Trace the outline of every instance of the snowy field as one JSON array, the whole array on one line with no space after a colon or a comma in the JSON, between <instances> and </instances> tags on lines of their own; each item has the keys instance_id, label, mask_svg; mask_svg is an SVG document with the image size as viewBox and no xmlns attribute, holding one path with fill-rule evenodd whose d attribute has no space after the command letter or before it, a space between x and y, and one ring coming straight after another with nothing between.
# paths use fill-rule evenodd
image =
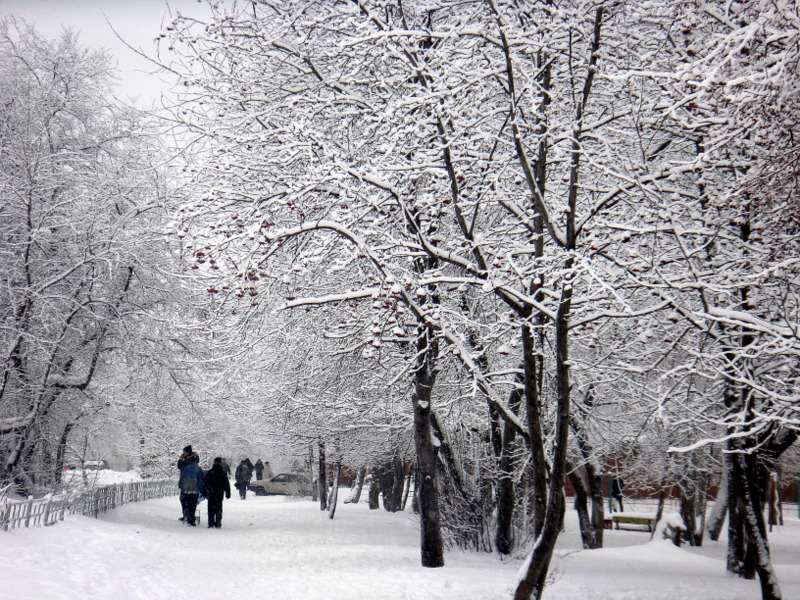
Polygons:
<instances>
[{"instance_id":1,"label":"snowy field","mask_svg":"<svg viewBox=\"0 0 800 600\"><path fill-rule=\"evenodd\" d=\"M339 506L333 521L308 499L249 496L245 502L235 496L224 504L223 529L206 529L206 515L197 529L180 524L178 497L125 505L97 519L74 516L52 527L0 532L0 600L112 599L117 600L213 600L234 598L268 600L497 600L510 598L521 560L500 561L496 555L449 551L443 569L424 569L419 566L418 529L412 513L390 514L382 510L370 511L365 503ZM554 582L544 595L551 600L759 600L759 583L734 578L724 572L724 543L712 543L694 553L660 540L649 543L649 533L607 530L605 550L581 551L574 511L570 510L555 565ZM785 599L800 599L800 525L793 511L784 526L771 533L773 552Z\"/></svg>"}]
</instances>

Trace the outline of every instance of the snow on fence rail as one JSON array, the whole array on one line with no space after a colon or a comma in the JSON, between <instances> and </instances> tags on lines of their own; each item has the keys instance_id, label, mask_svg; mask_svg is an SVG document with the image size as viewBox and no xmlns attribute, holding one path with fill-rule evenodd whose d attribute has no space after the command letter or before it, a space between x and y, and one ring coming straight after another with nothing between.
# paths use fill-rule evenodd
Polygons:
<instances>
[{"instance_id":1,"label":"snow on fence rail","mask_svg":"<svg viewBox=\"0 0 800 600\"><path fill-rule=\"evenodd\" d=\"M64 519L65 513L96 517L106 511L128 503L169 496L177 493L177 482L173 480L158 480L115 484L93 488L77 494L66 494L22 501L7 501L0 504L0 528L7 531L20 527L45 526L53 524Z\"/></svg>"}]
</instances>

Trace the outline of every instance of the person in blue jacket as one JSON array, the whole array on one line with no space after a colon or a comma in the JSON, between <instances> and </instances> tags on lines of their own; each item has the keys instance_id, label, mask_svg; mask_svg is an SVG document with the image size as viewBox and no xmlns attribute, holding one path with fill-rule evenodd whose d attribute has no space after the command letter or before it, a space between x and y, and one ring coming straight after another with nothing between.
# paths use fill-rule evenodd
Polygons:
<instances>
[{"instance_id":1,"label":"person in blue jacket","mask_svg":"<svg viewBox=\"0 0 800 600\"><path fill-rule=\"evenodd\" d=\"M187 445L184 449L177 462L177 466L179 473L182 472L183 468L189 465L193 461L189 459L194 453L191 445ZM186 522L186 506L185 508L186 499L184 493L181 491L179 498L181 507L181 516L179 520L182 522Z\"/></svg>"},{"instance_id":2,"label":"person in blue jacket","mask_svg":"<svg viewBox=\"0 0 800 600\"><path fill-rule=\"evenodd\" d=\"M199 456L194 452L189 458L189 463L182 468L179 481L179 486L183 500L183 505L185 522L191 526L196 526L196 519L195 514L200 495L205 495L205 482L203 472L199 465Z\"/></svg>"}]
</instances>

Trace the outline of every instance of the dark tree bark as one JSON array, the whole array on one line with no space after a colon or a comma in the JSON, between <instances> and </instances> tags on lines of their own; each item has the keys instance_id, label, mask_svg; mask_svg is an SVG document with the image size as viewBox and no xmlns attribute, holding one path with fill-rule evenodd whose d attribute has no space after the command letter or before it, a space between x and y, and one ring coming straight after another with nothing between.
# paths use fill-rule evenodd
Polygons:
<instances>
[{"instance_id":1,"label":"dark tree bark","mask_svg":"<svg viewBox=\"0 0 800 600\"><path fill-rule=\"evenodd\" d=\"M582 545L584 549L593 549L597 547L594 537L594 530L592 526L588 508L588 490L580 473L572 468L570 468L569 477L575 490L576 494L573 506L578 516Z\"/></svg>"},{"instance_id":2,"label":"dark tree bark","mask_svg":"<svg viewBox=\"0 0 800 600\"><path fill-rule=\"evenodd\" d=\"M589 441L582 420L576 415L571 415L570 424L577 444L584 462L582 469L586 476L584 481L582 471L573 466L569 466L571 480L576 488L576 497L575 508L579 515L583 548L592 549L603 547L604 517L603 484L602 475L598 473L594 461L594 451ZM594 393L591 385L583 398L583 404L588 410L594 403ZM591 496L591 514L588 510L587 500ZM581 490L577 490L580 484Z\"/></svg>"},{"instance_id":3,"label":"dark tree bark","mask_svg":"<svg viewBox=\"0 0 800 600\"><path fill-rule=\"evenodd\" d=\"M380 476L376 469L373 470L370 476L370 484L368 492L368 505L371 511L380 508L379 498L380 500Z\"/></svg>"},{"instance_id":4,"label":"dark tree bark","mask_svg":"<svg viewBox=\"0 0 800 600\"><path fill-rule=\"evenodd\" d=\"M323 441L318 441L318 486L319 492L320 510L325 511L327 507L328 492L326 467L325 444Z\"/></svg>"},{"instance_id":5,"label":"dark tree bark","mask_svg":"<svg viewBox=\"0 0 800 600\"><path fill-rule=\"evenodd\" d=\"M313 444L310 444L308 457L306 466L308 471L309 477L311 481L315 481L314 474L314 449ZM316 483L312 488L312 501L316 503L319 499L319 483L317 480Z\"/></svg>"},{"instance_id":6,"label":"dark tree bark","mask_svg":"<svg viewBox=\"0 0 800 600\"><path fill-rule=\"evenodd\" d=\"M603 539L603 527L602 496L600 500L600 522L598 527L596 514L597 500L594 494L586 484L581 473L581 469L577 469L568 464L570 480L576 492L574 507L578 515L583 549L594 549L602 547ZM588 502L590 495L592 499L592 512L589 511Z\"/></svg>"},{"instance_id":7,"label":"dark tree bark","mask_svg":"<svg viewBox=\"0 0 800 600\"><path fill-rule=\"evenodd\" d=\"M546 510L547 488L547 459L545 451L544 424L542 419L539 370L541 361L537 353L531 328L527 325L523 325L522 331L525 387L524 391L529 437L529 450L531 454L530 467L530 501L532 517L531 525L534 536L538 536L543 528Z\"/></svg>"},{"instance_id":8,"label":"dark tree bark","mask_svg":"<svg viewBox=\"0 0 800 600\"><path fill-rule=\"evenodd\" d=\"M65 426L59 440L56 453L54 474L55 482L60 485L62 479L62 475L64 467L64 461L68 439L72 429L78 423L75 421L70 421Z\"/></svg>"},{"instance_id":9,"label":"dark tree bark","mask_svg":"<svg viewBox=\"0 0 800 600\"><path fill-rule=\"evenodd\" d=\"M420 510L421 562L423 567L444 567L444 553L439 504L439 493L437 480L436 453L433 443L431 421L431 395L435 377L434 365L436 341L430 328L420 326L417 339L418 361L414 374L414 389L412 399L414 419L414 434L419 474L417 483Z\"/></svg>"},{"instance_id":10,"label":"dark tree bark","mask_svg":"<svg viewBox=\"0 0 800 600\"><path fill-rule=\"evenodd\" d=\"M515 451L516 447L516 429L506 422L503 429L501 452L499 463L499 473L500 477L497 484L497 514L495 538L495 546L499 554L509 555L514 547L514 537L513 518L516 501L516 496L513 475L516 469ZM522 399L521 391L516 387L511 393L509 399L509 409L516 414L519 410Z\"/></svg>"},{"instance_id":11,"label":"dark tree bark","mask_svg":"<svg viewBox=\"0 0 800 600\"><path fill-rule=\"evenodd\" d=\"M707 491L707 474L698 472L694 467L687 472L686 481L681 486L680 513L686 528L685 539L692 546L702 546L704 531L706 502L705 498Z\"/></svg>"},{"instance_id":12,"label":"dark tree bark","mask_svg":"<svg viewBox=\"0 0 800 600\"><path fill-rule=\"evenodd\" d=\"M679 511L686 529L685 534L685 538L688 543L693 546L697 545L695 542L695 534L697 530L696 513L696 492L693 490L688 490L681 488L680 508Z\"/></svg>"},{"instance_id":13,"label":"dark tree bark","mask_svg":"<svg viewBox=\"0 0 800 600\"><path fill-rule=\"evenodd\" d=\"M334 465L333 478L328 506L329 519L333 519L336 511L338 496L338 490L340 479L341 467L341 463L337 460Z\"/></svg>"},{"instance_id":14,"label":"dark tree bark","mask_svg":"<svg viewBox=\"0 0 800 600\"><path fill-rule=\"evenodd\" d=\"M408 497L412 486L413 476L409 469L409 474L405 477L404 488L401 510L403 512L406 508Z\"/></svg>"},{"instance_id":15,"label":"dark tree bark","mask_svg":"<svg viewBox=\"0 0 800 600\"><path fill-rule=\"evenodd\" d=\"M395 456L390 464L383 466L380 470L380 488L383 498L384 509L390 512L397 512L401 509L404 484L405 479L404 476L403 464L399 456Z\"/></svg>"},{"instance_id":16,"label":"dark tree bark","mask_svg":"<svg viewBox=\"0 0 800 600\"><path fill-rule=\"evenodd\" d=\"M393 477L392 502L396 511L402 510L404 486L405 486L405 473L404 464L400 456L395 456L393 460Z\"/></svg>"},{"instance_id":17,"label":"dark tree bark","mask_svg":"<svg viewBox=\"0 0 800 600\"><path fill-rule=\"evenodd\" d=\"M741 478L734 475L732 454L727 454L725 460L729 462L727 473L729 481L727 486L728 496L728 543L726 565L727 570L741 576L745 576L745 538L742 501L743 495Z\"/></svg>"},{"instance_id":18,"label":"dark tree bark","mask_svg":"<svg viewBox=\"0 0 800 600\"><path fill-rule=\"evenodd\" d=\"M556 356L556 394L557 400L554 449L550 475L550 485L544 524L528 560L527 567L515 591L514 600L527 600L532 597L541 598L554 548L560 531L565 507L564 486L567 471L566 467L568 446L570 405L569 348L569 314L572 296L572 289L568 280L562 288L560 305L556 315L555 334ZM565 272L569 273L574 265L571 258L565 262Z\"/></svg>"},{"instance_id":19,"label":"dark tree bark","mask_svg":"<svg viewBox=\"0 0 800 600\"><path fill-rule=\"evenodd\" d=\"M762 600L783 600L771 559L766 534L766 528L763 517L762 504L758 496L761 492L756 474L756 464L757 457L751 455L746 458L742 453L736 453L732 455L732 477L741 481L737 487L742 494L740 503L743 515L744 527L747 537L748 555L752 557L762 590ZM748 458L752 464L748 466Z\"/></svg>"}]
</instances>

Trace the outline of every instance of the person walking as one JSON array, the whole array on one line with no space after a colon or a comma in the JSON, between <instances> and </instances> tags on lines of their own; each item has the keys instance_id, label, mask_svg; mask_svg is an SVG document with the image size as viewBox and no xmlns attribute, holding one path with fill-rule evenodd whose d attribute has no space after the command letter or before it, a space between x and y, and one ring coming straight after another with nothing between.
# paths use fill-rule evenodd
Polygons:
<instances>
[{"instance_id":1,"label":"person walking","mask_svg":"<svg viewBox=\"0 0 800 600\"><path fill-rule=\"evenodd\" d=\"M261 459L258 459L254 467L256 476L256 480L262 480L264 471L264 464Z\"/></svg>"},{"instance_id":2,"label":"person walking","mask_svg":"<svg viewBox=\"0 0 800 600\"><path fill-rule=\"evenodd\" d=\"M196 510L200 495L205 495L204 475L202 470L199 465L199 457L196 453L192 453L188 458L189 462L181 471L179 482L179 487L184 500L183 505L185 522L190 526L196 526Z\"/></svg>"},{"instance_id":3,"label":"person walking","mask_svg":"<svg viewBox=\"0 0 800 600\"><path fill-rule=\"evenodd\" d=\"M190 458L194 453L191 445L187 445L183 450L177 462L177 467L180 473L182 474L183 469L190 464ZM186 519L186 505L185 507L186 498L182 490L179 497L182 515L179 520L185 523Z\"/></svg>"},{"instance_id":4,"label":"person walking","mask_svg":"<svg viewBox=\"0 0 800 600\"><path fill-rule=\"evenodd\" d=\"M246 499L246 495L247 487L249 486L252 475L252 471L247 463L247 459L241 461L236 470L235 475L235 486L239 491L239 495L242 500Z\"/></svg>"},{"instance_id":5,"label":"person walking","mask_svg":"<svg viewBox=\"0 0 800 600\"><path fill-rule=\"evenodd\" d=\"M221 523L223 504L223 498L230 499L231 493L229 480L224 471L221 457L215 457L212 467L205 475L205 485L208 502L208 527L221 528Z\"/></svg>"}]
</instances>

